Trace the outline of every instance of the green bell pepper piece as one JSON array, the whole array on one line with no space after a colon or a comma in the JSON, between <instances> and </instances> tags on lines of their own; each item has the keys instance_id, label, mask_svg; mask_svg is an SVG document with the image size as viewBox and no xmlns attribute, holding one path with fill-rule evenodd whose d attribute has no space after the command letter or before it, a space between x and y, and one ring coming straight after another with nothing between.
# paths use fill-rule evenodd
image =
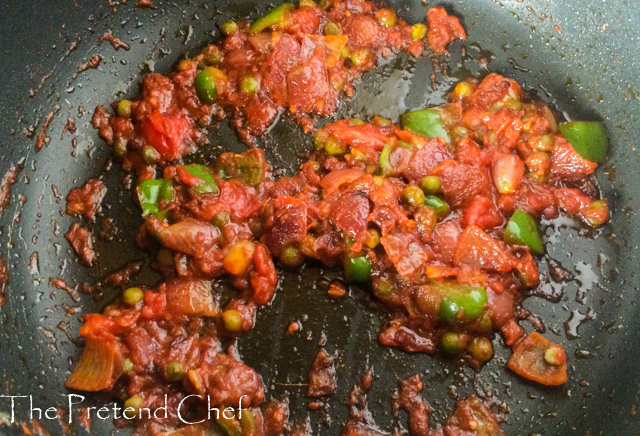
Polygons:
<instances>
[{"instance_id":1,"label":"green bell pepper piece","mask_svg":"<svg viewBox=\"0 0 640 436\"><path fill-rule=\"evenodd\" d=\"M185 170L192 175L202 180L202 182L194 186L194 191L196 194L211 193L218 194L219 190L215 181L208 167L203 165L195 164L185 165L184 168Z\"/></svg>"},{"instance_id":2,"label":"green bell pepper piece","mask_svg":"<svg viewBox=\"0 0 640 436\"><path fill-rule=\"evenodd\" d=\"M463 311L464 315L464 319L475 319L481 316L484 312L484 307L488 301L485 289L457 283L442 283L441 288L443 292L443 298L440 305L439 315L441 320L448 323L456 321L460 312Z\"/></svg>"},{"instance_id":3,"label":"green bell pepper piece","mask_svg":"<svg viewBox=\"0 0 640 436\"><path fill-rule=\"evenodd\" d=\"M244 433L252 435L256 432L257 428L257 423L256 425L255 417L252 410L248 409L244 409L239 412L240 414L240 420Z\"/></svg>"},{"instance_id":4,"label":"green bell pepper piece","mask_svg":"<svg viewBox=\"0 0 640 436\"><path fill-rule=\"evenodd\" d=\"M528 246L535 255L544 255L544 246L539 234L536 221L528 213L521 209L515 211L507 224L504 235L504 240L507 244L514 245L521 245Z\"/></svg>"},{"instance_id":5,"label":"green bell pepper piece","mask_svg":"<svg viewBox=\"0 0 640 436\"><path fill-rule=\"evenodd\" d=\"M405 113L401 117L401 124L403 129L412 133L434 139L441 136L447 143L451 142L439 112L434 109L425 109Z\"/></svg>"},{"instance_id":6,"label":"green bell pepper piece","mask_svg":"<svg viewBox=\"0 0 640 436\"><path fill-rule=\"evenodd\" d=\"M239 154L227 153L221 154L216 163L216 171L219 177L225 180L234 179L238 180L250 186L256 186L263 182L265 177L266 167L262 156L256 148Z\"/></svg>"},{"instance_id":7,"label":"green bell pepper piece","mask_svg":"<svg viewBox=\"0 0 640 436\"><path fill-rule=\"evenodd\" d=\"M273 25L281 25L283 24L288 12L292 11L296 7L291 3L284 3L273 9L265 15L257 19L251 24L250 29L250 33L258 33Z\"/></svg>"},{"instance_id":8,"label":"green bell pepper piece","mask_svg":"<svg viewBox=\"0 0 640 436\"><path fill-rule=\"evenodd\" d=\"M358 283L366 283L370 281L371 277L371 272L372 268L371 263L369 259L366 255L356 257L347 259L345 263L345 267L347 279L350 281Z\"/></svg>"},{"instance_id":9,"label":"green bell pepper piece","mask_svg":"<svg viewBox=\"0 0 640 436\"><path fill-rule=\"evenodd\" d=\"M149 179L140 183L136 189L139 201L143 211L143 216L147 216L154 213L160 219L164 216L164 212L160 208L160 201L165 200L169 201L173 199L173 183L169 180L159 180Z\"/></svg>"},{"instance_id":10,"label":"green bell pepper piece","mask_svg":"<svg viewBox=\"0 0 640 436\"><path fill-rule=\"evenodd\" d=\"M380 165L381 173L384 176L390 176L394 174L394 170L390 162L390 155L394 148L392 143L388 141L381 152L379 161Z\"/></svg>"},{"instance_id":11,"label":"green bell pepper piece","mask_svg":"<svg viewBox=\"0 0 640 436\"><path fill-rule=\"evenodd\" d=\"M238 421L232 418L225 418L222 413L217 419L216 417L216 423L221 431L225 436L242 436L243 434Z\"/></svg>"},{"instance_id":12,"label":"green bell pepper piece","mask_svg":"<svg viewBox=\"0 0 640 436\"><path fill-rule=\"evenodd\" d=\"M426 196L424 202L425 205L435 211L438 218L440 219L447 215L450 211L450 206L443 200L436 196Z\"/></svg>"},{"instance_id":13,"label":"green bell pepper piece","mask_svg":"<svg viewBox=\"0 0 640 436\"><path fill-rule=\"evenodd\" d=\"M607 131L603 123L597 122L587 122L582 121L578 122L564 122L559 124L560 131L568 142L569 142L577 153L583 158L593 162L601 163L605 161L607 157L608 147L608 140Z\"/></svg>"}]
</instances>

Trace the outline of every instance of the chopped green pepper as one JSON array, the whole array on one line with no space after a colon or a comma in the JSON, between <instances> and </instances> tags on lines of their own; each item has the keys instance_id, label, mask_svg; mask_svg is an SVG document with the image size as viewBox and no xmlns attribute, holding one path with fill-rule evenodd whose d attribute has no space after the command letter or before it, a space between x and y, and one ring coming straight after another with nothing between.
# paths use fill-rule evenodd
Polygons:
<instances>
[{"instance_id":1,"label":"chopped green pepper","mask_svg":"<svg viewBox=\"0 0 640 436\"><path fill-rule=\"evenodd\" d=\"M450 212L450 206L443 200L436 196L426 196L424 202L424 204L435 211L438 218L441 219L445 216Z\"/></svg>"},{"instance_id":2,"label":"chopped green pepper","mask_svg":"<svg viewBox=\"0 0 640 436\"><path fill-rule=\"evenodd\" d=\"M417 135L425 136L432 139L439 137L442 137L446 142L450 142L450 139L438 110L432 109L425 109L405 113L401 117L401 124L403 129Z\"/></svg>"},{"instance_id":3,"label":"chopped green pepper","mask_svg":"<svg viewBox=\"0 0 640 436\"><path fill-rule=\"evenodd\" d=\"M217 99L221 81L225 79L225 74L216 67L210 66L201 71L196 77L194 82L194 86L200 100L207 104L213 104Z\"/></svg>"},{"instance_id":4,"label":"chopped green pepper","mask_svg":"<svg viewBox=\"0 0 640 436\"><path fill-rule=\"evenodd\" d=\"M487 302L487 295L485 289L461 284L454 284L442 283L441 289L445 292L443 294L444 298L441 300L439 315L441 320L449 323L458 320L462 310L465 319L474 319L480 317L484 311L484 307Z\"/></svg>"},{"instance_id":5,"label":"chopped green pepper","mask_svg":"<svg viewBox=\"0 0 640 436\"><path fill-rule=\"evenodd\" d=\"M390 162L390 155L394 148L393 142L389 142L385 144L385 145L380 155L380 166L381 172L383 176L389 176L393 175L395 171Z\"/></svg>"},{"instance_id":6,"label":"chopped green pepper","mask_svg":"<svg viewBox=\"0 0 640 436\"><path fill-rule=\"evenodd\" d=\"M216 418L216 422L222 433L226 436L242 436L243 434L242 430L240 427L240 423L236 420L232 418L226 418L223 413L218 417Z\"/></svg>"},{"instance_id":7,"label":"chopped green pepper","mask_svg":"<svg viewBox=\"0 0 640 436\"><path fill-rule=\"evenodd\" d=\"M371 277L371 272L372 268L371 263L368 257L365 255L347 259L345 263L345 267L347 279L353 282L360 283L366 283L370 281Z\"/></svg>"},{"instance_id":8,"label":"chopped green pepper","mask_svg":"<svg viewBox=\"0 0 640 436\"><path fill-rule=\"evenodd\" d=\"M219 190L215 181L208 167L204 165L194 164L184 166L184 169L190 174L202 180L202 182L194 186L194 191L196 194L211 193L218 194Z\"/></svg>"},{"instance_id":9,"label":"chopped green pepper","mask_svg":"<svg viewBox=\"0 0 640 436\"><path fill-rule=\"evenodd\" d=\"M239 417L242 427L244 434L252 435L256 433L257 427L255 417L252 410L248 409L241 409L239 412Z\"/></svg>"},{"instance_id":10,"label":"chopped green pepper","mask_svg":"<svg viewBox=\"0 0 640 436\"><path fill-rule=\"evenodd\" d=\"M169 201L173 199L173 183L169 180L159 180L149 179L140 183L136 189L139 201L143 211L143 216L147 216L151 214L161 215L160 203L163 199ZM159 215L158 219L162 219Z\"/></svg>"},{"instance_id":11,"label":"chopped green pepper","mask_svg":"<svg viewBox=\"0 0 640 436\"><path fill-rule=\"evenodd\" d=\"M536 221L528 213L521 209L515 211L507 224L504 235L504 240L507 244L514 245L521 245L528 246L533 254L540 255L544 254L544 246L538 231Z\"/></svg>"},{"instance_id":12,"label":"chopped green pepper","mask_svg":"<svg viewBox=\"0 0 640 436\"><path fill-rule=\"evenodd\" d=\"M599 122L585 122L564 122L559 124L560 131L568 142L569 142L577 153L583 158L593 162L601 163L605 161L607 157L608 147L608 138L606 129L603 123Z\"/></svg>"},{"instance_id":13,"label":"chopped green pepper","mask_svg":"<svg viewBox=\"0 0 640 436\"><path fill-rule=\"evenodd\" d=\"M250 33L258 33L262 31L271 26L277 25L282 26L285 22L288 13L294 9L294 5L291 3L284 3L273 9L265 15L257 19L251 24L250 29Z\"/></svg>"},{"instance_id":14,"label":"chopped green pepper","mask_svg":"<svg viewBox=\"0 0 640 436\"><path fill-rule=\"evenodd\" d=\"M226 180L235 179L251 186L257 186L264 180L267 166L262 155L256 148L239 154L229 153L225 153L219 156L216 165L216 171L219 177Z\"/></svg>"}]
</instances>

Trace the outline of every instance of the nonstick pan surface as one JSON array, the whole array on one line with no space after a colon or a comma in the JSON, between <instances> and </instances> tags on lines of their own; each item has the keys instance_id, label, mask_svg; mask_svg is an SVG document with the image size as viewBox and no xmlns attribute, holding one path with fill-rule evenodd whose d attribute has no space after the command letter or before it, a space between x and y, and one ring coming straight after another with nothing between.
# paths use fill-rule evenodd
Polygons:
<instances>
[{"instance_id":1,"label":"nonstick pan surface","mask_svg":"<svg viewBox=\"0 0 640 436\"><path fill-rule=\"evenodd\" d=\"M259 371L272 398L288 396L294 419L310 415L316 435L338 435L347 414L346 395L369 366L375 375L368 406L381 429L393 425L390 398L398 380L418 372L424 377L424 396L434 409L431 422L441 422L453 409L454 401L471 393L493 398L506 420L503 427L507 435L638 435L640 382L639 269L640 142L640 67L636 58L640 44L640 10L634 1L454 0L448 2L399 0L390 2L409 23L423 20L429 7L441 4L461 18L470 38L452 45L448 76L434 70L429 56L415 60L402 55L365 76L355 99L344 103L338 116L370 117L375 113L396 119L405 110L441 103L454 82L471 74L481 76L494 71L514 78L570 119L603 120L611 133L611 159L597 171L601 190L612 206L612 221L601 230L589 234L570 220L552 221L546 232L547 254L574 274L576 279L561 285L548 282L547 258L540 261L543 282L523 306L544 321L548 338L564 344L570 358L570 381L562 387L547 388L527 382L504 368L510 351L496 339L496 357L478 373L438 357L408 354L377 345L377 334L383 315L369 305L365 290L353 288L348 298L335 302L316 286L320 277L332 278L338 273L310 264L295 272L282 272L280 288L272 305L259 313L255 330L238 341L243 360ZM84 283L94 284L131 261L142 260L145 266L132 283L151 285L159 279L132 241L141 220L129 194L119 186L124 175L116 164L110 165L110 151L89 124L94 107L135 93L142 74L151 71L167 73L184 53L193 53L218 35L218 24L230 18L254 17L270 5L255 0L155 1L155 9L137 9L133 0L114 6L106 0L6 0L0 3L0 175L17 165L19 171L8 205L0 218L0 251L8 261L10 277L6 290L6 304L0 310L0 395L32 395L35 407L66 405L65 381L81 352L78 330L83 313L100 311L120 290L107 287L95 293L76 296L50 286L50 277L64 278L71 287ZM103 214L92 227L95 234L106 217L114 220L119 230L113 242L98 241L99 261L91 270L79 265L63 235L73 221L63 213L67 191L101 174L109 189ZM324 412L307 412L306 375L321 339L326 338L326 349L338 355L338 391ZM291 120L284 117L260 142L271 164L285 175L295 170L312 143ZM224 122L211 131L212 145L189 160L207 161L222 151L242 151L244 146ZM15 424L10 425L10 401L0 398L0 434L23 434L20 422L29 421L29 402L17 401ZM117 51L108 43L97 46L98 38L108 30L131 46ZM54 114L47 133L50 142L36 155L35 142L51 110ZM93 435L116 433L111 420L93 420ZM72 76L96 54L102 56L99 67ZM282 335L291 321L301 321L303 331L290 337ZM52 435L63 434L58 420L40 421ZM76 120L76 134L62 133L69 116ZM98 395L87 395L85 406L110 401ZM86 434L77 420L72 431ZM430 75L435 72L436 91L432 91Z\"/></svg>"}]
</instances>

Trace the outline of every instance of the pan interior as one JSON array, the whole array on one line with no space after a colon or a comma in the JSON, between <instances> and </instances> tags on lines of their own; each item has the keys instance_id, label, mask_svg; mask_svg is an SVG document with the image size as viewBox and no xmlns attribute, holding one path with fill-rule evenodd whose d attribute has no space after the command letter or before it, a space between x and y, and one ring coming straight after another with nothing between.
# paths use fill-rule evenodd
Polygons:
<instances>
[{"instance_id":1,"label":"pan interior","mask_svg":"<svg viewBox=\"0 0 640 436\"><path fill-rule=\"evenodd\" d=\"M544 321L548 338L564 344L570 357L570 382L560 388L546 388L527 383L504 368L509 352L496 337L496 357L479 373L437 357L409 354L379 346L376 340L383 314L371 306L365 289L352 288L347 299L336 301L328 298L318 278L333 279L338 273L309 262L301 271L283 271L274 304L259 312L256 328L237 342L245 362L259 371L272 398L288 397L293 419L310 416L317 435L338 435L348 412L344 399L368 367L375 375L368 406L380 429L398 425L391 412L390 397L399 380L417 372L423 375L424 395L434 409L433 420L440 423L452 410L456 399L475 393L493 400L504 414L506 434L635 434L640 372L636 363L639 349L637 290L638 218L635 212L640 200L637 171L640 92L635 82L639 68L630 55L639 44L640 28L633 27L640 15L632 1L608 1L606 10L598 0L587 0L574 4L542 1L461 1L444 2L447 8L461 17L470 39L450 45L452 56L442 59L446 68L435 69L429 56L415 59L402 55L363 77L356 98L343 104L337 117L371 118L376 113L396 120L403 111L443 103L454 82L469 75L482 76L494 71L514 78L531 92L551 104L567 119L603 120L608 126L612 143L611 160L599 169L600 188L613 207L612 224L591 235L570 219L550 222L546 232L547 254L576 275L575 280L558 286L546 279L546 258L539 262L544 280L523 306ZM129 193L120 186L124 174L109 161L110 152L89 124L93 108L136 93L141 74L151 71L166 73L185 53L194 54L202 45L218 36L217 25L232 17L254 17L268 6L255 0L178 2L156 1L156 9L136 9L133 0L117 7L117 13L103 0L56 2L35 0L26 5L14 0L0 4L0 42L4 80L0 85L3 110L0 119L3 153L0 169L4 175L13 163L22 167L12 192L11 203L0 219L0 240L11 271L5 306L0 311L0 395L32 395L35 406L66 405L64 382L80 355L78 328L83 313L99 311L120 291L107 287L95 294L74 296L49 285L49 278L61 277L71 286L94 283L131 261L143 260L145 266L132 283L151 285L159 279L132 241L141 220ZM113 242L98 241L99 263L91 270L79 265L63 236L73 220L63 213L67 191L102 173L109 190L103 214L92 227L96 234L106 217L114 220L119 230ZM313 144L285 115L260 142L278 175L292 174ZM307 411L306 375L321 340L326 340L325 349L338 355L338 391L321 412ZM223 151L242 151L244 147L225 123L211 129L211 145L188 159L206 163ZM428 7L420 1L398 0L390 2L409 23L424 19ZM35 155L33 132L40 133L48 112L54 111L49 144ZM130 51L116 51L109 45L96 46L98 37L108 30L131 45ZM23 434L18 425L8 424L9 403L0 399L1 434ZM72 77L77 68L97 53L103 57L99 68ZM94 434L111 434L112 420L94 420ZM78 129L74 136L62 133L67 117L75 118ZM303 331L291 336L283 335L291 321L301 321ZM62 433L58 420L41 421L52 434ZM100 395L88 395L85 404L102 404L108 400ZM29 416L28 402L18 402L16 416Z\"/></svg>"}]
</instances>

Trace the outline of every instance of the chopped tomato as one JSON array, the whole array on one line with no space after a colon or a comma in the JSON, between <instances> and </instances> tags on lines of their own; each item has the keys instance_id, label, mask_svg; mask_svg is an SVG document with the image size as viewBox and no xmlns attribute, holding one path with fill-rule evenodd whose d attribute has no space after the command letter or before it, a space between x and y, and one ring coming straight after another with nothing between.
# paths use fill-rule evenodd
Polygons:
<instances>
[{"instance_id":1,"label":"chopped tomato","mask_svg":"<svg viewBox=\"0 0 640 436\"><path fill-rule=\"evenodd\" d=\"M447 53L446 46L456 39L466 39L466 33L458 18L453 16L448 15L445 9L441 7L433 7L427 13L428 30L427 35L428 41L432 49L437 53Z\"/></svg>"},{"instance_id":2,"label":"chopped tomato","mask_svg":"<svg viewBox=\"0 0 640 436\"><path fill-rule=\"evenodd\" d=\"M553 343L536 332L532 332L519 342L513 346L513 354L508 362L508 367L518 374L528 379L545 385L552 386L564 384L567 380L567 361L566 354L562 346Z\"/></svg>"},{"instance_id":3,"label":"chopped tomato","mask_svg":"<svg viewBox=\"0 0 640 436\"><path fill-rule=\"evenodd\" d=\"M162 114L157 110L146 116L142 124L142 131L146 142L157 150L163 158L169 161L177 159L181 156L185 138L190 127L190 123L188 119L179 117L173 117Z\"/></svg>"},{"instance_id":4,"label":"chopped tomato","mask_svg":"<svg viewBox=\"0 0 640 436\"><path fill-rule=\"evenodd\" d=\"M489 197L483 195L474 198L468 206L464 210L461 222L462 226L466 228L471 225L475 225L484 230L503 225L504 219L500 212Z\"/></svg>"},{"instance_id":5,"label":"chopped tomato","mask_svg":"<svg viewBox=\"0 0 640 436\"><path fill-rule=\"evenodd\" d=\"M501 242L492 238L479 227L475 225L471 225L465 229L459 239L454 258L454 264L459 265L464 265L488 271L506 272L510 270L514 267L514 263L512 259L507 253Z\"/></svg>"},{"instance_id":6,"label":"chopped tomato","mask_svg":"<svg viewBox=\"0 0 640 436\"><path fill-rule=\"evenodd\" d=\"M551 154L551 166L550 171L553 176L567 180L577 180L593 173L599 164L583 158L578 154L568 142L558 139L554 148Z\"/></svg>"}]
</instances>

